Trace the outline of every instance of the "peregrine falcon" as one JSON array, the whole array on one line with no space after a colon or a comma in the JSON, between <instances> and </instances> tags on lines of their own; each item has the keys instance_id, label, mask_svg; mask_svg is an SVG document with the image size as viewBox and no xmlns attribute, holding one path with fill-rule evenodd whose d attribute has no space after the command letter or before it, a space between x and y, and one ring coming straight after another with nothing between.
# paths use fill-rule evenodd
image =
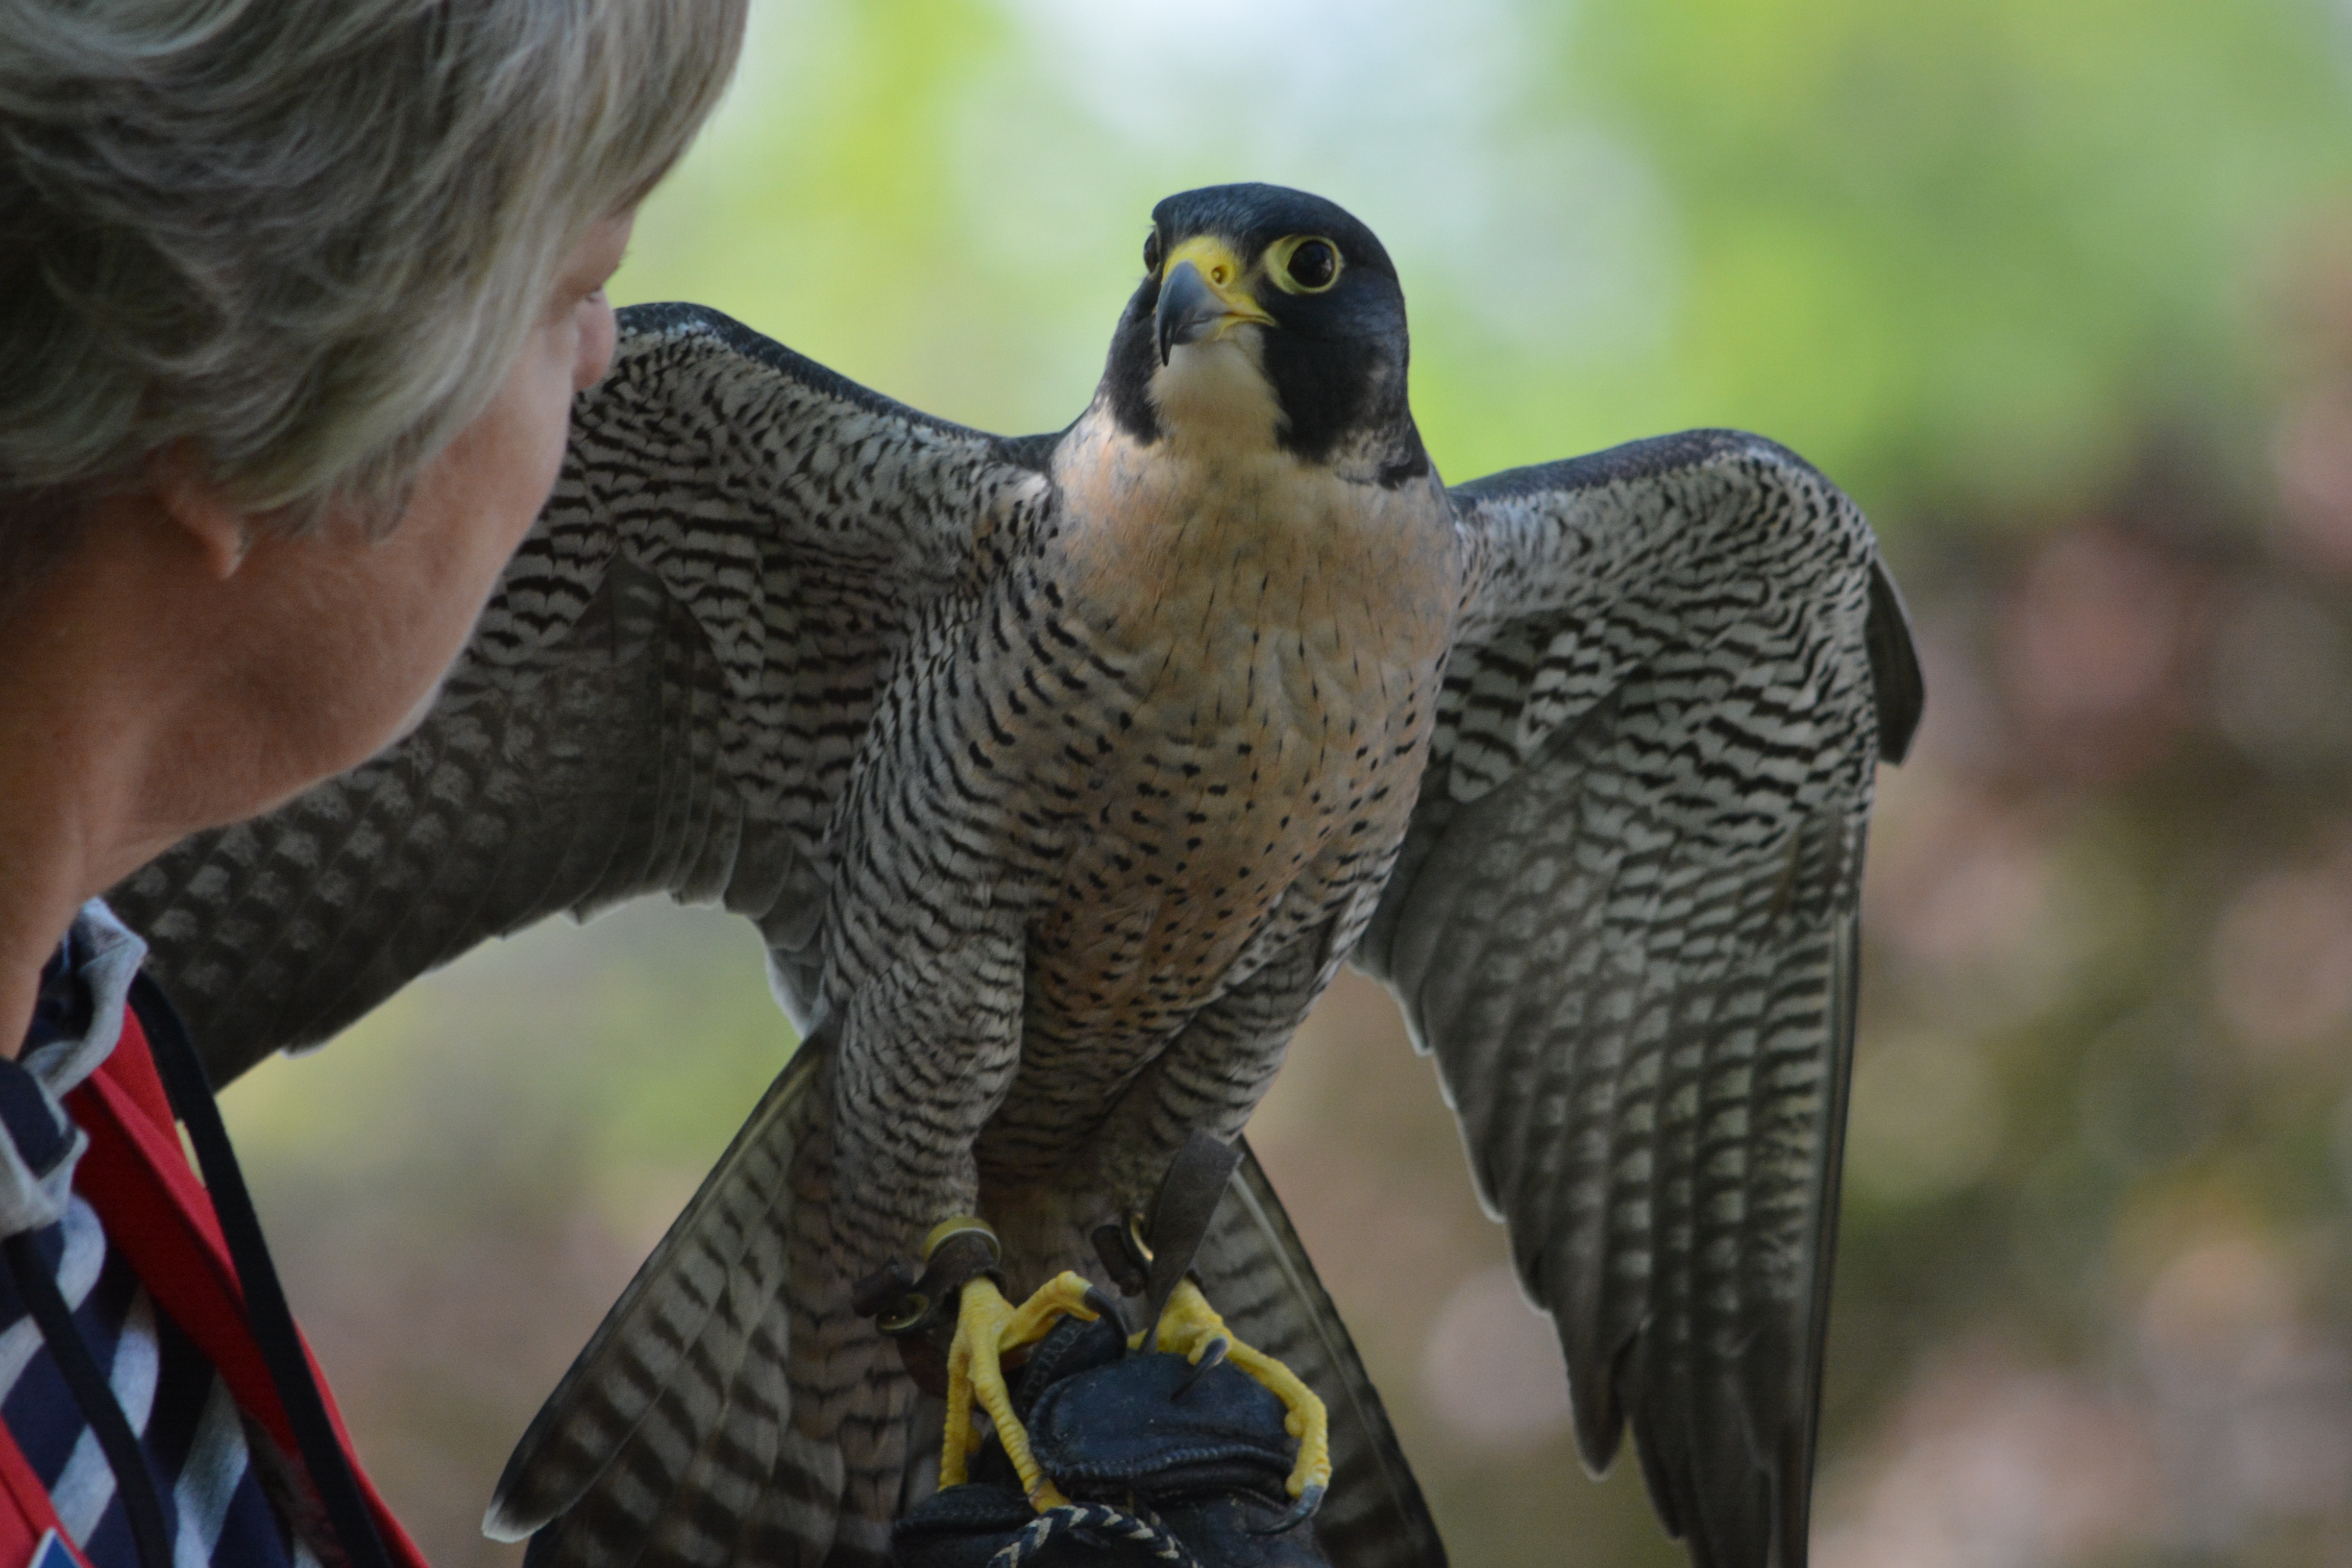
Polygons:
<instances>
[{"instance_id":1,"label":"peregrine falcon","mask_svg":"<svg viewBox=\"0 0 2352 1568\"><path fill-rule=\"evenodd\" d=\"M1901 605L1857 507L1788 449L1744 433L1695 431L1446 487L1408 408L1405 306L1392 263L1367 226L1320 197L1255 184L1191 191L1160 204L1093 402L1056 436L998 438L895 405L703 308L629 310L613 374L580 402L560 483L426 722L394 751L264 819L184 846L117 891L220 1076L332 1033L406 981L495 933L652 891L739 911L763 933L776 993L806 1039L521 1441L489 1513L494 1534L538 1534L535 1563L878 1563L891 1520L958 1468L961 1449L855 1294L940 1225L992 1230L1012 1299L967 1289L958 1352L982 1363L1110 1279L1089 1237L1133 1219L1190 1134L1237 1140L1302 1016L1346 961L1388 983L1459 1117L1475 1182L1565 1351L1583 1458L1606 1466L1628 1426L1664 1526L1717 1568L1802 1564L1855 991L1858 889L1875 764L1906 751L1923 698ZM1432 1564L1444 1555L1370 1384L1262 1173L1245 1158L1211 1226L1176 1343L1225 1331L1328 1405L1331 1485L1318 1528L1336 1563ZM1295 1490L1320 1485L1313 1399Z\"/></svg>"}]
</instances>

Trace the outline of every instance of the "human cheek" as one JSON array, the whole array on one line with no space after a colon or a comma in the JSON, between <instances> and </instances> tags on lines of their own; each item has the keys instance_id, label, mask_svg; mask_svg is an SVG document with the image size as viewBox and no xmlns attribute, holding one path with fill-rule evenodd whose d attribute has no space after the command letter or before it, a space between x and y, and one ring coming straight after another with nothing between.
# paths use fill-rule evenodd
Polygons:
<instances>
[{"instance_id":1,"label":"human cheek","mask_svg":"<svg viewBox=\"0 0 2352 1568\"><path fill-rule=\"evenodd\" d=\"M583 393L602 380L610 370L617 342L617 325L614 310L605 292L600 289L582 302L577 311L579 335L572 375L572 390Z\"/></svg>"},{"instance_id":2,"label":"human cheek","mask_svg":"<svg viewBox=\"0 0 2352 1568\"><path fill-rule=\"evenodd\" d=\"M440 626L436 652L453 658L502 570L543 505L561 466L568 435L571 401L569 333L552 326L535 334L490 406L443 458L420 490L414 542L429 551L437 566L427 566L431 612ZM395 540L411 531L405 522Z\"/></svg>"},{"instance_id":3,"label":"human cheek","mask_svg":"<svg viewBox=\"0 0 2352 1568\"><path fill-rule=\"evenodd\" d=\"M582 351L575 339L576 324L569 321L543 331L508 386L513 428L509 471L497 491L501 500L490 531L499 565L502 565L543 506L558 475L568 442L572 401Z\"/></svg>"}]
</instances>

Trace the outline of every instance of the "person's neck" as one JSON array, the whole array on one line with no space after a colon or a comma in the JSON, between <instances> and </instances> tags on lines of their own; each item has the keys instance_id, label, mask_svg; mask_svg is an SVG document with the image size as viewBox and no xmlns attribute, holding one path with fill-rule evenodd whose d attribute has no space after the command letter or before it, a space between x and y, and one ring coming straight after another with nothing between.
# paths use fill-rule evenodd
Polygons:
<instances>
[{"instance_id":1,"label":"person's neck","mask_svg":"<svg viewBox=\"0 0 2352 1568\"><path fill-rule=\"evenodd\" d=\"M6 679L0 682L0 1056L13 1058L22 1047L37 999L42 970L83 904L131 873L180 836L154 812L148 794L168 714L158 691L121 678L113 662L104 612L68 587L43 595L0 628L11 649Z\"/></svg>"},{"instance_id":2,"label":"person's neck","mask_svg":"<svg viewBox=\"0 0 2352 1568\"><path fill-rule=\"evenodd\" d=\"M17 1054L32 1016L42 968L79 910L189 833L250 816L281 798L272 783L302 774L271 749L270 689L253 679L259 656L240 635L253 621L250 574L218 560L217 541L180 521L152 484L108 492L91 503L74 549L11 601L0 629L8 664L0 682L0 1056Z\"/></svg>"},{"instance_id":3,"label":"person's neck","mask_svg":"<svg viewBox=\"0 0 2352 1568\"><path fill-rule=\"evenodd\" d=\"M58 787L94 776L26 759L26 752L40 752L44 743L0 707L0 1057L16 1058L29 1026L44 967L83 904L142 862L136 852L108 852L96 847L101 840L119 840L120 835L94 831L88 797L58 799Z\"/></svg>"}]
</instances>

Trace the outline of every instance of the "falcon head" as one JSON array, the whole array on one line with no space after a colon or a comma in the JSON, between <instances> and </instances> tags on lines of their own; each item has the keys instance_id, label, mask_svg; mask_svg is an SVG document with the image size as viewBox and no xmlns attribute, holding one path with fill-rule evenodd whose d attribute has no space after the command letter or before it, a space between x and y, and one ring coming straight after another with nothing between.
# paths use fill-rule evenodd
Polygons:
<instances>
[{"instance_id":1,"label":"falcon head","mask_svg":"<svg viewBox=\"0 0 2352 1568\"><path fill-rule=\"evenodd\" d=\"M1143 250L1146 276L1120 320L1112 346L1104 387L1118 424L1139 442L1232 449L1276 447L1347 475L1392 487L1427 473L1430 467L1407 402L1408 338L1403 298L1391 263L1375 235L1335 203L1275 185L1249 184L1202 188L1160 202Z\"/></svg>"}]
</instances>

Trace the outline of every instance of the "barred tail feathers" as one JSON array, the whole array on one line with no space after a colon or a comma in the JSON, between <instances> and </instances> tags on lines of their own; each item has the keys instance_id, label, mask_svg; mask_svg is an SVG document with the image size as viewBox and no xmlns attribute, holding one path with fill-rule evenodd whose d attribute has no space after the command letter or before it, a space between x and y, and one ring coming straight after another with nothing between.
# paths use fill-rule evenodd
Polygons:
<instances>
[{"instance_id":1,"label":"barred tail feathers","mask_svg":"<svg viewBox=\"0 0 2352 1568\"><path fill-rule=\"evenodd\" d=\"M747 1560L844 1568L879 1561L903 1486L914 1400L895 1356L844 1321L847 1288L812 1273L812 1253L822 1248L824 1141L818 1084L823 1049L810 1043L795 1055L527 1430L499 1481L484 1528L496 1540L532 1539L526 1561L536 1568L680 1568ZM802 1397L824 1436L796 1421L791 1350L796 1336L811 1345L839 1342Z\"/></svg>"},{"instance_id":2,"label":"barred tail feathers","mask_svg":"<svg viewBox=\"0 0 2352 1568\"><path fill-rule=\"evenodd\" d=\"M927 1492L940 1411L912 1388L892 1348L847 1311L845 1284L812 1272L826 1250L817 1051L804 1048L786 1068L526 1432L499 1482L484 1529L497 1540L530 1537L530 1568L711 1568L742 1560L824 1568L876 1568L885 1560L889 1520ZM1204 1289L1242 1339L1286 1363L1328 1400L1336 1473L1317 1531L1336 1568L1442 1568L1446 1559L1425 1505L1350 1340L1263 1171L1245 1156L1198 1257ZM795 1342L815 1352L799 1357L802 1387L791 1383Z\"/></svg>"},{"instance_id":3,"label":"barred tail feathers","mask_svg":"<svg viewBox=\"0 0 2352 1568\"><path fill-rule=\"evenodd\" d=\"M1335 1568L1444 1568L1447 1560L1434 1523L1354 1345L1265 1173L1244 1143L1244 1160L1233 1177L1195 1262L1204 1294L1243 1342L1285 1363L1326 1401L1329 1415L1334 1478L1316 1521L1317 1539Z\"/></svg>"}]
</instances>

